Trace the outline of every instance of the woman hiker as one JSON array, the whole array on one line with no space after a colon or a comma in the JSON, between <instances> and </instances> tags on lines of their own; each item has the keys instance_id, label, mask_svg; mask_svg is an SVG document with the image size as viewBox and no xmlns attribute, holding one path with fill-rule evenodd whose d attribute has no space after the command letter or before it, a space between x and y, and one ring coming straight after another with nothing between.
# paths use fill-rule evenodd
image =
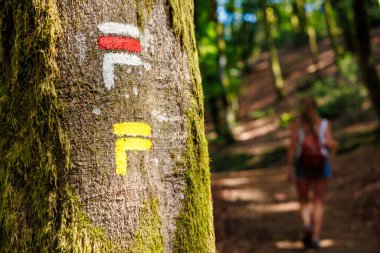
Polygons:
<instances>
[{"instance_id":1,"label":"woman hiker","mask_svg":"<svg viewBox=\"0 0 380 253\"><path fill-rule=\"evenodd\" d=\"M323 195L327 179L331 178L331 167L328 157L329 151L336 149L336 142L332 139L331 128L329 122L318 115L317 108L317 104L313 97L309 96L301 101L301 108L299 117L291 127L291 140L288 152L288 180L292 182L295 181L297 191L300 204L300 213L304 228L304 232L303 243L305 248L309 248L320 249L319 243L324 214L324 210ZM312 191L312 208L310 208L309 201L309 191Z\"/></svg>"}]
</instances>

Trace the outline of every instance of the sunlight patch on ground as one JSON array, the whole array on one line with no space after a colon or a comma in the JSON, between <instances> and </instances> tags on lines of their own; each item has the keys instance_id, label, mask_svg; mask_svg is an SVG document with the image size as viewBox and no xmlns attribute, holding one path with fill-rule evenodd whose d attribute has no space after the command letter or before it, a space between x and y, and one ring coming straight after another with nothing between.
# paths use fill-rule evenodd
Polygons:
<instances>
[{"instance_id":1,"label":"sunlight patch on ground","mask_svg":"<svg viewBox=\"0 0 380 253\"><path fill-rule=\"evenodd\" d=\"M341 130L340 134L351 134L361 132L365 132L373 130L377 127L377 122L367 122L369 123L364 123L352 125Z\"/></svg>"},{"instance_id":2,"label":"sunlight patch on ground","mask_svg":"<svg viewBox=\"0 0 380 253\"><path fill-rule=\"evenodd\" d=\"M216 180L212 180L212 184L214 185L230 187L239 186L245 184L252 183L252 179L244 177L239 177L241 178L229 178Z\"/></svg>"},{"instance_id":3,"label":"sunlight patch on ground","mask_svg":"<svg viewBox=\"0 0 380 253\"><path fill-rule=\"evenodd\" d=\"M255 138L256 137L262 136L274 131L277 130L278 126L273 122L260 127L259 127L246 131L242 132L239 134L238 134L236 138L240 141L244 141Z\"/></svg>"},{"instance_id":4,"label":"sunlight patch on ground","mask_svg":"<svg viewBox=\"0 0 380 253\"><path fill-rule=\"evenodd\" d=\"M237 190L222 190L217 192L216 194L218 198L219 199L225 201L231 202L242 201L263 201L267 199L268 197L264 192L259 189L241 189Z\"/></svg>"},{"instance_id":5,"label":"sunlight patch on ground","mask_svg":"<svg viewBox=\"0 0 380 253\"><path fill-rule=\"evenodd\" d=\"M246 131L250 130L255 129L266 126L266 125L271 124L274 120L274 118L272 117L268 117L266 118L256 119L244 124L245 125L240 125L236 127L235 126L234 133L238 135Z\"/></svg>"},{"instance_id":6,"label":"sunlight patch on ground","mask_svg":"<svg viewBox=\"0 0 380 253\"><path fill-rule=\"evenodd\" d=\"M259 204L261 205L253 204L249 205L248 209L254 212L263 213L273 213L294 212L299 210L299 203L296 201L292 201L290 202L275 204Z\"/></svg>"},{"instance_id":7,"label":"sunlight patch on ground","mask_svg":"<svg viewBox=\"0 0 380 253\"><path fill-rule=\"evenodd\" d=\"M289 241L283 240L285 241L279 241L275 244L278 249L295 250L299 250L303 249L303 243L300 241ZM325 240L321 240L320 243L321 248L325 248L332 247L336 244L334 240L328 239L323 239Z\"/></svg>"}]
</instances>

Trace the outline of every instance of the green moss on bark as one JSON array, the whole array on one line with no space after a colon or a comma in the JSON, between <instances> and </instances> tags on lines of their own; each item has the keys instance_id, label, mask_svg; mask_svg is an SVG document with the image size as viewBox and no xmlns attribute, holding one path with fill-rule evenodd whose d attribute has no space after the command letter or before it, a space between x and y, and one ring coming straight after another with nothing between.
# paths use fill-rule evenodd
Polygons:
<instances>
[{"instance_id":1,"label":"green moss on bark","mask_svg":"<svg viewBox=\"0 0 380 253\"><path fill-rule=\"evenodd\" d=\"M209 160L207 145L204 128L204 100L195 39L193 18L194 14L194 6L192 0L169 0L172 25L174 32L187 54L188 58L192 87L191 105L187 112L188 137L186 153L184 157L187 167L184 174L186 186L184 195L183 208L178 219L174 252L179 252L184 253L189 252L210 253L215 252L215 242L213 226L212 205L210 183Z\"/></svg>"},{"instance_id":2,"label":"green moss on bark","mask_svg":"<svg viewBox=\"0 0 380 253\"><path fill-rule=\"evenodd\" d=\"M164 253L164 243L161 231L162 226L158 211L158 203L157 199L152 199L146 203L144 208L140 213L139 222L139 226L132 242L130 246L127 251L127 253L149 252L150 253Z\"/></svg>"},{"instance_id":3,"label":"green moss on bark","mask_svg":"<svg viewBox=\"0 0 380 253\"><path fill-rule=\"evenodd\" d=\"M60 124L64 110L57 98L55 84L60 75L56 63L56 43L61 32L55 2L51 0L22 1L8 0L0 3L0 129L0 252L120 252L120 248L108 240L103 231L90 225L80 207L79 199L65 186L69 165L69 144Z\"/></svg>"},{"instance_id":4,"label":"green moss on bark","mask_svg":"<svg viewBox=\"0 0 380 253\"><path fill-rule=\"evenodd\" d=\"M67 167L68 148L60 124L61 107L58 102L53 82L58 78L58 71L55 61L56 54L55 43L60 32L53 1L15 1L7 0L0 3L1 30L0 59L0 120L0 218L0 238L1 252L44 252L55 248L55 231L57 231L56 215L60 208L58 186L62 183L58 179L59 175L64 173Z\"/></svg>"},{"instance_id":5,"label":"green moss on bark","mask_svg":"<svg viewBox=\"0 0 380 253\"><path fill-rule=\"evenodd\" d=\"M138 0L136 1L137 7L137 20L139 28L144 28L145 23L146 19L150 17L153 10L157 2L157 0Z\"/></svg>"}]
</instances>

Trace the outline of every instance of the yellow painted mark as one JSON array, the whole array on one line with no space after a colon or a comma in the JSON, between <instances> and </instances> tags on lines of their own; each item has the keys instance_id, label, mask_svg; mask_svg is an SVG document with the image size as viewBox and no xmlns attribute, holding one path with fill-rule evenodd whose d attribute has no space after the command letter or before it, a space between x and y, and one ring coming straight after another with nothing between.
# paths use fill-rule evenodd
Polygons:
<instances>
[{"instance_id":1,"label":"yellow painted mark","mask_svg":"<svg viewBox=\"0 0 380 253\"><path fill-rule=\"evenodd\" d=\"M125 176L127 172L127 155L126 151L145 151L151 149L152 145L151 140L134 136L147 137L151 135L151 126L145 123L133 122L126 122L114 124L113 130L115 135L122 138L117 139L115 142L115 154L116 174L120 175ZM132 136L134 137L123 137L126 135Z\"/></svg>"},{"instance_id":2,"label":"yellow painted mark","mask_svg":"<svg viewBox=\"0 0 380 253\"><path fill-rule=\"evenodd\" d=\"M126 151L144 151L148 150L152 147L152 143L151 141L147 139L135 138L120 138L122 139L117 139L115 143L115 148L116 170L116 174L120 175L125 176L127 171L127 156Z\"/></svg>"},{"instance_id":3,"label":"yellow painted mark","mask_svg":"<svg viewBox=\"0 0 380 253\"><path fill-rule=\"evenodd\" d=\"M125 135L136 136L142 136L146 137L152 134L151 126L145 123L135 122L123 122L125 123L120 123L114 124L113 130L115 135L120 137Z\"/></svg>"}]
</instances>

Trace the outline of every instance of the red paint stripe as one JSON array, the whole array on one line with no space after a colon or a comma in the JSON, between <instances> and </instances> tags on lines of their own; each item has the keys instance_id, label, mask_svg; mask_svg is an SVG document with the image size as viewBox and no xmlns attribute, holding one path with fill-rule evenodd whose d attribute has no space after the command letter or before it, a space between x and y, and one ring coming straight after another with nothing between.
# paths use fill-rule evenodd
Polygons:
<instances>
[{"instance_id":1,"label":"red paint stripe","mask_svg":"<svg viewBox=\"0 0 380 253\"><path fill-rule=\"evenodd\" d=\"M133 38L127 37L106 36L102 36L98 38L98 44L99 48L107 50L121 50L131 52L141 52L141 43L137 40Z\"/></svg>"}]
</instances>

